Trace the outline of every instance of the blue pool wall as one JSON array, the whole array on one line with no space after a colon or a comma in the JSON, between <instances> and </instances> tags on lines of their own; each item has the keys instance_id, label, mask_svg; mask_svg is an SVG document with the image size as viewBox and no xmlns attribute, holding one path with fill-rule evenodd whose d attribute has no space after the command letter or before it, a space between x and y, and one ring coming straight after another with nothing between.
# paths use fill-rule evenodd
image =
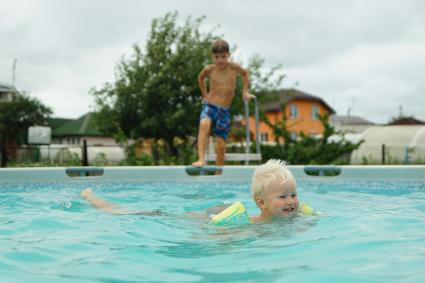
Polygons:
<instances>
[{"instance_id":1,"label":"blue pool wall","mask_svg":"<svg viewBox=\"0 0 425 283\"><path fill-rule=\"evenodd\" d=\"M73 168L74 171L92 169L104 172L101 176L77 177L71 177L67 175L65 167L11 168L6 168L0 169L0 183L31 182L88 182L133 181L137 182L150 181L242 181L251 180L251 178L256 166L222 166L223 171L221 175L217 176L189 176L186 172L186 166L142 166L138 167L89 167ZM288 166L297 180L336 180L334 181L349 179L379 179L383 180L402 179L421 181L425 181L425 165L416 165L408 166L402 165L388 166L378 166L371 165L367 166L312 166ZM340 174L336 176L310 176L305 173L306 168L317 170L335 170L340 171Z\"/></svg>"}]
</instances>

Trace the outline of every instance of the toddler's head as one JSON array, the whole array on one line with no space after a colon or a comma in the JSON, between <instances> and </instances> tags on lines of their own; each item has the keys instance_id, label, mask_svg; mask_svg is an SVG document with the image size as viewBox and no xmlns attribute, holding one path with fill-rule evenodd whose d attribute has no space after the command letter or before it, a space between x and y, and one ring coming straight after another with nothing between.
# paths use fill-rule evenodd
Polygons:
<instances>
[{"instance_id":1,"label":"toddler's head","mask_svg":"<svg viewBox=\"0 0 425 283\"><path fill-rule=\"evenodd\" d=\"M257 167L254 173L252 181L252 195L254 200L261 211L261 216L266 220L271 220L272 218L293 216L298 212L299 206L299 202L296 189L296 183L294 177L287 167L285 161L272 159L268 161L268 162Z\"/></svg>"}]
</instances>

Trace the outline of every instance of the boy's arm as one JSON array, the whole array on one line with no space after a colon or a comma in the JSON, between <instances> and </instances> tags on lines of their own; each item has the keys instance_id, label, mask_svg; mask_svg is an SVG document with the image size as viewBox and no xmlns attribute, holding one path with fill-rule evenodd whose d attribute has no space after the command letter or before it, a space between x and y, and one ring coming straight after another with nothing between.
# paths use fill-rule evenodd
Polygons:
<instances>
[{"instance_id":1,"label":"boy's arm","mask_svg":"<svg viewBox=\"0 0 425 283\"><path fill-rule=\"evenodd\" d=\"M207 90L205 78L207 78L211 70L211 69L210 65L207 66L203 68L203 69L198 76L198 84L201 91L201 96L202 94L203 99L207 99Z\"/></svg>"},{"instance_id":2,"label":"boy's arm","mask_svg":"<svg viewBox=\"0 0 425 283\"><path fill-rule=\"evenodd\" d=\"M233 68L235 69L237 73L238 73L242 76L243 80L243 89L242 91L243 99L248 101L250 100L249 89L249 82L250 84L249 77L249 71L242 67L238 64L234 63L232 63Z\"/></svg>"}]
</instances>

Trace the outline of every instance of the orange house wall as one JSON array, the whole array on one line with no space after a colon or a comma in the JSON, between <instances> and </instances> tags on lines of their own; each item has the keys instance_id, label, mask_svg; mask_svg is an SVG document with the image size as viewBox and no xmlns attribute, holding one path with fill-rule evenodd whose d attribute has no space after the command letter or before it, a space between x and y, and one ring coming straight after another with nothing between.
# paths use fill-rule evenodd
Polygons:
<instances>
[{"instance_id":1,"label":"orange house wall","mask_svg":"<svg viewBox=\"0 0 425 283\"><path fill-rule=\"evenodd\" d=\"M319 115L328 114L328 110L321 104L316 102L300 100L296 100L290 102L285 108L287 119L287 126L289 131L292 132L299 133L303 132L308 135L323 134L324 128L320 121L317 119L312 119L311 115L312 107L316 105L319 109ZM274 141L275 139L272 129L263 122L260 121L259 128L260 133L268 133L268 141ZM277 121L281 121L283 116L283 112L267 112L266 115L271 123L275 124ZM290 105L296 105L298 109L298 117L294 118L290 118ZM250 130L255 134L255 121L254 117L250 117Z\"/></svg>"}]
</instances>

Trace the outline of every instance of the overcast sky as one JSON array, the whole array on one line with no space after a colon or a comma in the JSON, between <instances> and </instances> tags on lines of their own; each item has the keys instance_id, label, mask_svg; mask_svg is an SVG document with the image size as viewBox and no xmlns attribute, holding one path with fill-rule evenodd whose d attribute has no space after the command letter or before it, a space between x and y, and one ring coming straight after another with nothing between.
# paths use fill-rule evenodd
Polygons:
<instances>
[{"instance_id":1,"label":"overcast sky","mask_svg":"<svg viewBox=\"0 0 425 283\"><path fill-rule=\"evenodd\" d=\"M164 16L167 12L178 11L181 23L190 15L194 17L206 16L202 29L206 31L218 25L217 32L238 49L234 59L243 61L257 53L265 60L265 68L281 63L287 77L282 86L286 88L294 86L303 91L321 97L341 115L346 115L349 108L352 115L360 116L373 122L384 123L401 112L425 121L425 1L419 0L377 1L361 0L357 1L345 0L288 1L228 0L203 1L199 0L156 0L152 1L58 0L0 0L0 83L12 84L12 64L17 58L15 84L19 90L28 90L45 104L53 108L55 117L77 118L93 108L93 97L88 94L91 87L100 88L104 82L114 82L114 69L121 56L132 54L131 47L135 42L143 46L146 41L152 19Z\"/></svg>"}]
</instances>

